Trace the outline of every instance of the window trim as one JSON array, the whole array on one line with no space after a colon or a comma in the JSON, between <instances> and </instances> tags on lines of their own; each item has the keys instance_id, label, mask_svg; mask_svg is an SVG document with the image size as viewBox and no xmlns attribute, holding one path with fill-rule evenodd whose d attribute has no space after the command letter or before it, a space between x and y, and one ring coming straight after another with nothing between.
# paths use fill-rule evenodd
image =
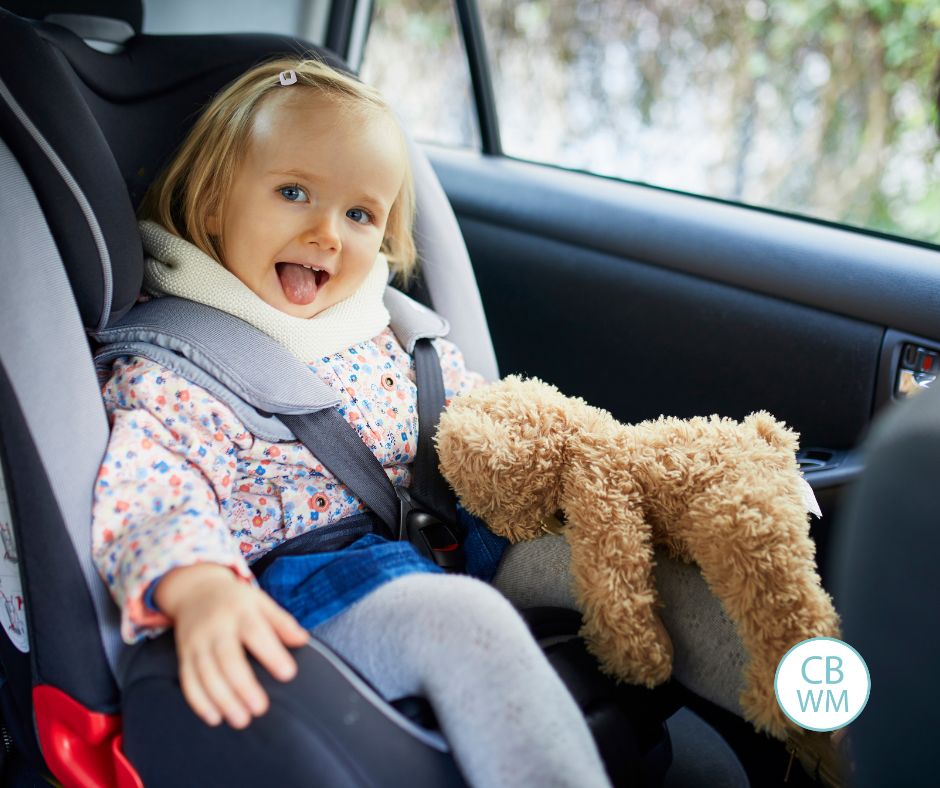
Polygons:
<instances>
[{"instance_id":1,"label":"window trim","mask_svg":"<svg viewBox=\"0 0 940 788\"><path fill-rule=\"evenodd\" d=\"M606 254L724 284L877 325L885 326L936 342L940 335L935 293L940 292L940 248L909 240L710 198L509 157L489 158L472 151L423 145L460 221L487 224L568 245L572 249Z\"/></svg>"},{"instance_id":2,"label":"window trim","mask_svg":"<svg viewBox=\"0 0 940 788\"><path fill-rule=\"evenodd\" d=\"M480 135L482 153L490 155L502 155L502 150L496 106L484 36L482 23L477 0L453 0L467 56Z\"/></svg>"},{"instance_id":3,"label":"window trim","mask_svg":"<svg viewBox=\"0 0 940 788\"><path fill-rule=\"evenodd\" d=\"M325 42L325 47L340 56L355 73L359 71L364 51L364 45L368 35L374 4L371 0L334 0L330 3Z\"/></svg>"}]
</instances>

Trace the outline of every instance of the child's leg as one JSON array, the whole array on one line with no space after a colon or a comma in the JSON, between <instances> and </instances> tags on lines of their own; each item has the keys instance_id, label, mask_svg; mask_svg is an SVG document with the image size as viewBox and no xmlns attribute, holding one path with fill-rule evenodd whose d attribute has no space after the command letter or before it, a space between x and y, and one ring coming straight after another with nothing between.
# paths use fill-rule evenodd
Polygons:
<instances>
[{"instance_id":1,"label":"child's leg","mask_svg":"<svg viewBox=\"0 0 940 788\"><path fill-rule=\"evenodd\" d=\"M659 612L673 642L673 676L692 692L740 716L739 698L743 685L744 649L732 623L725 614L720 602L709 589L697 567L671 559L662 549L656 549L654 576L659 594L664 606ZM520 543L508 549L492 582L516 607L555 606L577 609L569 572L570 552L567 542L560 536L548 535L532 541Z\"/></svg>"},{"instance_id":2,"label":"child's leg","mask_svg":"<svg viewBox=\"0 0 940 788\"><path fill-rule=\"evenodd\" d=\"M465 777L476 788L487 786L609 786L600 757L580 710L511 605L488 585L468 577L413 573L383 585L343 613L312 630L312 634L340 653L388 699L418 694L428 697Z\"/></svg>"}]
</instances>

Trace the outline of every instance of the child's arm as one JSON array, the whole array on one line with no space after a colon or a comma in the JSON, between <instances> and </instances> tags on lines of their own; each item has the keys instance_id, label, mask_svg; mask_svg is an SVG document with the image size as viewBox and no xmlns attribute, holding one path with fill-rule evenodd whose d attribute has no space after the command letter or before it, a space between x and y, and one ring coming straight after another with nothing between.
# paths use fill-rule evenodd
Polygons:
<instances>
[{"instance_id":1,"label":"child's arm","mask_svg":"<svg viewBox=\"0 0 940 788\"><path fill-rule=\"evenodd\" d=\"M216 724L223 715L234 727L247 725L247 712L267 703L244 658L243 643L278 677L284 674L284 655L293 665L282 644L301 645L308 636L291 617L254 585L252 575L220 510L220 500L230 494L238 439L250 440L232 414L206 392L154 364L139 360L118 363L103 393L112 417L112 434L96 485L93 518L93 553L98 569L122 610L122 634L128 643L174 623L188 702L209 724ZM146 591L154 584L156 609L144 603ZM206 660L207 650L224 646L223 657ZM203 674L210 686L207 702ZM218 664L225 664L227 673L219 674ZM258 626L246 623L249 619L265 622ZM229 696L234 683L235 701Z\"/></svg>"},{"instance_id":2,"label":"child's arm","mask_svg":"<svg viewBox=\"0 0 940 788\"><path fill-rule=\"evenodd\" d=\"M129 644L170 624L166 615L145 605L145 594L152 583L177 566L208 562L229 566L231 572L251 581L252 575L221 512L221 501L229 496L234 475L237 449L231 437L241 426L219 402L170 371L143 359L116 362L113 374L103 392L111 417L111 435L94 490L92 540L93 556L98 569L122 612L122 636Z\"/></svg>"},{"instance_id":3,"label":"child's arm","mask_svg":"<svg viewBox=\"0 0 940 788\"><path fill-rule=\"evenodd\" d=\"M268 699L246 658L246 648L277 680L288 681L296 674L296 663L285 646L298 647L307 642L307 632L259 587L241 582L227 567L211 564L200 564L171 570L157 585L154 601L174 622L181 686L189 705L209 725L218 725L223 718L234 728L245 728L253 716L259 716L267 711Z\"/></svg>"}]
</instances>

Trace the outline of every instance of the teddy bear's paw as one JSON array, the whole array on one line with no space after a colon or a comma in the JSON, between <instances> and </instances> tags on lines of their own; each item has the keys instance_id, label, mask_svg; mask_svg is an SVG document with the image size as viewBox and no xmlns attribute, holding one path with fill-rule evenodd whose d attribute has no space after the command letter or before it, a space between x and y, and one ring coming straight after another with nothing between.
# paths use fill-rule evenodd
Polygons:
<instances>
[{"instance_id":1,"label":"teddy bear's paw","mask_svg":"<svg viewBox=\"0 0 940 788\"><path fill-rule=\"evenodd\" d=\"M498 508L488 508L471 512L485 521L490 531L509 540L513 544L538 538L545 535L546 531L542 521L531 517L531 509L516 516L506 517L503 511Z\"/></svg>"},{"instance_id":2,"label":"teddy bear's paw","mask_svg":"<svg viewBox=\"0 0 940 788\"><path fill-rule=\"evenodd\" d=\"M651 689L665 682L670 678L672 671L672 659L671 648L668 653L663 649L654 648L637 655L630 655L622 653L601 661L604 671L619 680L629 684L644 686Z\"/></svg>"},{"instance_id":3,"label":"teddy bear's paw","mask_svg":"<svg viewBox=\"0 0 940 788\"><path fill-rule=\"evenodd\" d=\"M599 660L603 671L620 681L652 688L668 680L672 673L673 647L671 639L658 616L654 616L648 627L631 631L616 632L608 626L599 630L586 623L581 632L589 649Z\"/></svg>"},{"instance_id":4,"label":"teddy bear's paw","mask_svg":"<svg viewBox=\"0 0 940 788\"><path fill-rule=\"evenodd\" d=\"M769 688L752 684L749 680L739 699L744 718L751 723L758 732L763 732L780 740L785 740L788 722L779 705L774 694L772 680Z\"/></svg>"}]
</instances>

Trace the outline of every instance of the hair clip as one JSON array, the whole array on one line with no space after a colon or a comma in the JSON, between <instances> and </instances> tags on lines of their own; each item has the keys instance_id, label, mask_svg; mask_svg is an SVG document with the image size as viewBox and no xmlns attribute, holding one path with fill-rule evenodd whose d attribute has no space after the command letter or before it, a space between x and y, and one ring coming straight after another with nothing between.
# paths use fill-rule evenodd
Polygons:
<instances>
[{"instance_id":1,"label":"hair clip","mask_svg":"<svg viewBox=\"0 0 940 788\"><path fill-rule=\"evenodd\" d=\"M279 77L280 84L286 86L294 84L297 82L297 78L296 74L294 70L288 70L280 72Z\"/></svg>"}]
</instances>

